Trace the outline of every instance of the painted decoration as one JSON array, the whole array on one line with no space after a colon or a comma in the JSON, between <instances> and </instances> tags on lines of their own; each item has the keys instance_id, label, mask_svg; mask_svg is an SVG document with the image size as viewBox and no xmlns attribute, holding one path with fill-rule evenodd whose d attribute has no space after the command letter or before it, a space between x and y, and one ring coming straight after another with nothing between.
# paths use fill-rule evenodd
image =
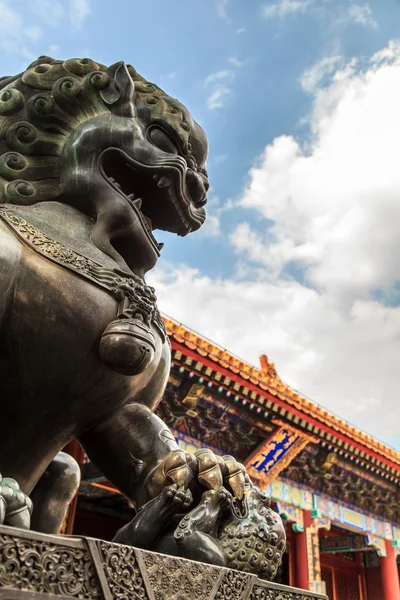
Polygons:
<instances>
[{"instance_id":1,"label":"painted decoration","mask_svg":"<svg viewBox=\"0 0 400 600\"><path fill-rule=\"evenodd\" d=\"M270 436L267 440L262 442L258 448L249 456L245 463L246 468L250 476L260 481L261 485L265 486L277 477L280 472L286 468L295 457L309 443L310 439L299 432L289 427L285 426L280 428Z\"/></svg>"}]
</instances>

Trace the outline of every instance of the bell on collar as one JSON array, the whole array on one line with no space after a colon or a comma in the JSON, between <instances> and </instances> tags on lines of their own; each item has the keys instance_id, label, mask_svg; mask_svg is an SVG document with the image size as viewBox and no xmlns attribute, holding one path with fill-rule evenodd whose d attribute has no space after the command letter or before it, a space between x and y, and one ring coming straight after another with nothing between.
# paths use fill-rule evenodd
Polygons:
<instances>
[{"instance_id":1,"label":"bell on collar","mask_svg":"<svg viewBox=\"0 0 400 600\"><path fill-rule=\"evenodd\" d=\"M139 318L135 317L131 318L120 318L113 321L108 325L102 335L99 350L100 357L103 363L113 370L123 375L132 376L138 375L145 371L154 358L156 348L155 339L150 327Z\"/></svg>"}]
</instances>

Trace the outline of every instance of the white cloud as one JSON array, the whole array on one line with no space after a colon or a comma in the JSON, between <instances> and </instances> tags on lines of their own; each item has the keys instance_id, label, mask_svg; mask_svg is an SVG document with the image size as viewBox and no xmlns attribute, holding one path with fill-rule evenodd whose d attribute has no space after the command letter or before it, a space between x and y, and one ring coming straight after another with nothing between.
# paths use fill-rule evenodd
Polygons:
<instances>
[{"instance_id":1,"label":"white cloud","mask_svg":"<svg viewBox=\"0 0 400 600\"><path fill-rule=\"evenodd\" d=\"M60 52L61 48L60 46L56 44L53 44L49 46L49 51L51 54L52 55L56 55Z\"/></svg>"},{"instance_id":2,"label":"white cloud","mask_svg":"<svg viewBox=\"0 0 400 600\"><path fill-rule=\"evenodd\" d=\"M244 62L240 61L237 57L233 56L233 57L228 58L228 62L229 62L235 67L240 67L244 65Z\"/></svg>"},{"instance_id":3,"label":"white cloud","mask_svg":"<svg viewBox=\"0 0 400 600\"><path fill-rule=\"evenodd\" d=\"M278 17L284 17L290 14L299 13L305 13L312 2L312 0L278 0L278 2L270 4L265 4L262 11L264 18L268 19Z\"/></svg>"},{"instance_id":4,"label":"white cloud","mask_svg":"<svg viewBox=\"0 0 400 600\"><path fill-rule=\"evenodd\" d=\"M91 12L90 7L90 0L69 0L69 15L71 23L74 27L79 28L82 26L84 21Z\"/></svg>"},{"instance_id":5,"label":"white cloud","mask_svg":"<svg viewBox=\"0 0 400 600\"><path fill-rule=\"evenodd\" d=\"M305 151L292 136L277 137L264 151L261 167L251 170L251 182L242 199L243 205L252 207L274 222L271 232L275 240L266 253L267 258L281 251L285 256L282 266L289 261L297 261L307 266L309 280L320 289L327 289L335 298L348 299L367 295L372 289L390 286L400 275L400 237L398 231L400 204L397 200L400 176L397 166L397 132L400 127L400 119L396 99L400 93L400 70L397 64L378 66L355 74L341 75L328 87L317 92L311 125L314 133L313 145Z\"/></svg>"},{"instance_id":6,"label":"white cloud","mask_svg":"<svg viewBox=\"0 0 400 600\"><path fill-rule=\"evenodd\" d=\"M58 27L61 23L64 17L64 8L60 0L32 0L30 7L33 12L46 24L53 27Z\"/></svg>"},{"instance_id":7,"label":"white cloud","mask_svg":"<svg viewBox=\"0 0 400 600\"><path fill-rule=\"evenodd\" d=\"M216 7L218 16L222 19L226 21L230 21L229 20L227 13L228 4L228 0L216 0Z\"/></svg>"},{"instance_id":8,"label":"white cloud","mask_svg":"<svg viewBox=\"0 0 400 600\"><path fill-rule=\"evenodd\" d=\"M366 26L374 28L378 27L377 23L373 17L372 11L368 4L358 4L354 3L349 6L348 12L348 17L350 21Z\"/></svg>"},{"instance_id":9,"label":"white cloud","mask_svg":"<svg viewBox=\"0 0 400 600\"><path fill-rule=\"evenodd\" d=\"M7 54L17 56L29 61L33 59L34 55L26 42L34 43L41 37L41 27L35 26L24 27L23 19L21 13L14 9L12 4L6 0L0 0L0 55L5 55Z\"/></svg>"},{"instance_id":10,"label":"white cloud","mask_svg":"<svg viewBox=\"0 0 400 600\"><path fill-rule=\"evenodd\" d=\"M198 234L208 237L212 237L221 235L221 230L220 221L219 217L215 214L208 214L206 221L204 225Z\"/></svg>"},{"instance_id":11,"label":"white cloud","mask_svg":"<svg viewBox=\"0 0 400 600\"><path fill-rule=\"evenodd\" d=\"M214 110L223 107L225 98L231 94L231 89L225 86L221 85L217 85L214 89L210 95L207 100L207 108L210 110Z\"/></svg>"},{"instance_id":12,"label":"white cloud","mask_svg":"<svg viewBox=\"0 0 400 600\"><path fill-rule=\"evenodd\" d=\"M213 279L187 267L169 268L164 266L156 269L148 280L156 287L161 310L236 354L257 365L260 353L266 353L274 363L283 380L340 416L376 436L393 443L400 427L397 404L400 315L396 309L385 309L370 302L360 302L355 306L351 320L331 308L328 297L293 281L256 281L249 279L249 268L245 269L247 276L241 281Z\"/></svg>"},{"instance_id":13,"label":"white cloud","mask_svg":"<svg viewBox=\"0 0 400 600\"><path fill-rule=\"evenodd\" d=\"M321 59L310 68L304 71L300 79L301 88L308 93L314 93L317 87L324 78L334 72L336 66L342 59L341 55L337 55L327 56Z\"/></svg>"},{"instance_id":14,"label":"white cloud","mask_svg":"<svg viewBox=\"0 0 400 600\"><path fill-rule=\"evenodd\" d=\"M371 58L371 64L376 65L389 64L396 65L400 65L400 40L391 40L387 47L375 53Z\"/></svg>"},{"instance_id":15,"label":"white cloud","mask_svg":"<svg viewBox=\"0 0 400 600\"><path fill-rule=\"evenodd\" d=\"M333 9L335 4L328 1L318 2L314 0L277 0L274 2L272 1L263 5L262 10L262 14L265 19L282 18L296 14L300 15L306 13L317 19L328 19L338 25L346 26L350 23L353 23L371 28L377 28L378 24L374 18L372 11L368 3L360 4L352 1L347 8L339 7L338 11Z\"/></svg>"},{"instance_id":16,"label":"white cloud","mask_svg":"<svg viewBox=\"0 0 400 600\"><path fill-rule=\"evenodd\" d=\"M21 34L22 24L22 19L20 14L12 9L5 1L0 0L0 48L2 52L8 52L10 48L14 48Z\"/></svg>"},{"instance_id":17,"label":"white cloud","mask_svg":"<svg viewBox=\"0 0 400 600\"><path fill-rule=\"evenodd\" d=\"M31 41L34 42L38 41L42 34L42 29L38 26L31 26L25 28L24 31L25 36Z\"/></svg>"},{"instance_id":18,"label":"white cloud","mask_svg":"<svg viewBox=\"0 0 400 600\"><path fill-rule=\"evenodd\" d=\"M248 223L242 223L226 238L236 252L237 276L226 279L213 279L184 266L174 269L160 266L150 278L156 287L162 310L256 365L259 353L265 352L275 364L284 381L355 425L394 445L400 429L398 402L400 343L400 305L390 306L386 300L396 298L393 287L400 279L400 220L398 152L400 77L400 44L393 43L373 56L367 67L356 69L354 60L332 76L330 84L315 91L314 109L311 118L311 139L306 148L291 136L280 136L268 145L249 175L249 183L240 200L242 208L253 209L248 214ZM257 232L254 227L253 214L258 217Z\"/></svg>"},{"instance_id":19,"label":"white cloud","mask_svg":"<svg viewBox=\"0 0 400 600\"><path fill-rule=\"evenodd\" d=\"M246 30L246 28L242 27L240 29L239 27L236 31L237 34L240 34L245 32Z\"/></svg>"},{"instance_id":20,"label":"white cloud","mask_svg":"<svg viewBox=\"0 0 400 600\"><path fill-rule=\"evenodd\" d=\"M234 79L235 75L231 70L226 69L224 70L220 70L210 74L204 79L205 86L212 86L212 90L206 102L208 110L215 110L224 106L224 100L231 94L231 90L226 83L221 83L221 81L232 80Z\"/></svg>"},{"instance_id":21,"label":"white cloud","mask_svg":"<svg viewBox=\"0 0 400 600\"><path fill-rule=\"evenodd\" d=\"M205 84L208 85L216 81L218 81L222 79L232 78L233 76L233 72L229 70L219 70L219 71L209 74L205 79Z\"/></svg>"}]
</instances>

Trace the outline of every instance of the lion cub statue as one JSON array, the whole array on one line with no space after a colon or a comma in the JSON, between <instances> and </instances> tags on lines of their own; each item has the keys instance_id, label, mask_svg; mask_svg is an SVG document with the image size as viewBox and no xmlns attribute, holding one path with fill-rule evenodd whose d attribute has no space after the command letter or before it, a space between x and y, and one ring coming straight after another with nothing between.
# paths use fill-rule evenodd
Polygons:
<instances>
[{"instance_id":1,"label":"lion cub statue","mask_svg":"<svg viewBox=\"0 0 400 600\"><path fill-rule=\"evenodd\" d=\"M193 504L191 492L174 484L164 488L160 494L143 506L133 520L118 531L113 541L163 553L252 573L263 579L272 580L276 575L286 544L286 536L281 517L270 508L270 498L256 487L247 484L242 500L237 500L224 488L207 490L203 494L200 503L183 517L182 512Z\"/></svg>"}]
</instances>

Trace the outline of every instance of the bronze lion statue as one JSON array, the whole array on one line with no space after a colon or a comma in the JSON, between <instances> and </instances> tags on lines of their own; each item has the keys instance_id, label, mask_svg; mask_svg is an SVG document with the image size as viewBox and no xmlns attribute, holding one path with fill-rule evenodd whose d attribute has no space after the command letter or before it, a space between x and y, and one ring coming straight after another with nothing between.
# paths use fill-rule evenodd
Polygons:
<instances>
[{"instance_id":1,"label":"bronze lion statue","mask_svg":"<svg viewBox=\"0 0 400 600\"><path fill-rule=\"evenodd\" d=\"M183 510L184 523L195 524L193 511L185 517L192 501L200 512L209 495L216 508L232 492L232 503L249 498L251 484L243 466L230 456L220 457L205 449L191 455L178 448L170 429L153 413L162 397L170 370L170 347L156 301L155 290L146 284L145 274L154 267L162 250L153 233L158 229L185 236L203 225L209 185L206 168L208 145L204 132L193 120L185 107L123 62L107 67L87 58L62 61L42 56L19 75L0 79L0 414L2 429L0 440L0 523L54 533L60 530L69 502L80 482L78 465L61 450L73 439L78 439L90 459L139 511L142 507L175 489L174 497L190 497ZM231 537L227 527L218 539L218 548L228 556ZM141 545L152 538L150 524L142 533ZM233 523L234 537L242 529Z\"/></svg>"},{"instance_id":2,"label":"bronze lion statue","mask_svg":"<svg viewBox=\"0 0 400 600\"><path fill-rule=\"evenodd\" d=\"M94 464L138 507L157 495L167 483L190 486L201 495L201 488L225 484L241 496L246 478L243 467L233 459L220 460L210 452L192 456L179 449L169 429L153 412L163 395L170 369L170 347L156 303L155 291L145 283L145 275L156 264L161 248L153 234L157 228L183 236L198 229L204 223L208 183L206 165L208 146L206 136L182 104L139 75L133 67L122 62L107 67L87 58L62 61L42 56L19 75L0 79L0 410L2 429L0 447L0 521L29 528L33 500L32 528L57 533L79 479L75 463L64 454L58 454L70 440L77 438Z\"/></svg>"}]
</instances>

